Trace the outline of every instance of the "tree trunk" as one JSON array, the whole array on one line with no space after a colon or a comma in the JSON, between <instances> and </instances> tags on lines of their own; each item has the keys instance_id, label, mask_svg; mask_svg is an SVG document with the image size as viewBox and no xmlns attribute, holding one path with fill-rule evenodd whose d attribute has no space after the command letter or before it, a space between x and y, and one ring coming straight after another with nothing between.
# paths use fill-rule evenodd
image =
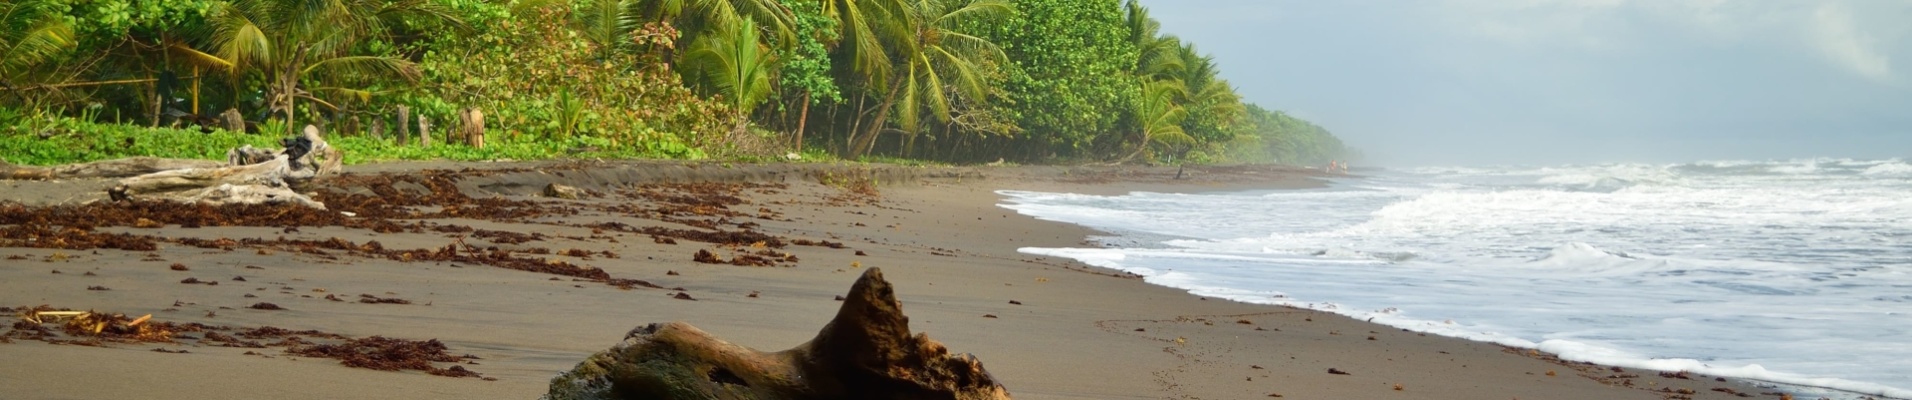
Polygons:
<instances>
[{"instance_id":1,"label":"tree trunk","mask_svg":"<svg viewBox=\"0 0 1912 400\"><path fill-rule=\"evenodd\" d=\"M897 96L901 89L902 75L898 75L892 79L888 93L880 105L876 115L866 133L855 141L848 158L857 159L864 155L874 146L875 140L881 131Z\"/></svg>"},{"instance_id":2,"label":"tree trunk","mask_svg":"<svg viewBox=\"0 0 1912 400\"><path fill-rule=\"evenodd\" d=\"M281 89L281 96L284 96L286 135L293 135L296 131L295 117L296 101L296 86L293 80L289 77L290 73L282 73L279 84Z\"/></svg>"},{"instance_id":3,"label":"tree trunk","mask_svg":"<svg viewBox=\"0 0 1912 400\"><path fill-rule=\"evenodd\" d=\"M812 99L812 95L806 93L799 119L794 142L792 147L794 153L801 153L802 151L804 134L807 123L807 118Z\"/></svg>"}]
</instances>

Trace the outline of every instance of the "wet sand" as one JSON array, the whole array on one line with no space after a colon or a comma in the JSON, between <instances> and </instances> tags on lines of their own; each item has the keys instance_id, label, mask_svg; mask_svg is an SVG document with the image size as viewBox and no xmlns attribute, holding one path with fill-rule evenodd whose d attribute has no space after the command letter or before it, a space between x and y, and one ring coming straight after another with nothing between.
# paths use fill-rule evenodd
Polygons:
<instances>
[{"instance_id":1,"label":"wet sand","mask_svg":"<svg viewBox=\"0 0 1912 400\"><path fill-rule=\"evenodd\" d=\"M1019 399L1195 398L1642 399L1737 397L1715 387L1776 399L1746 384L1561 362L1528 351L1402 331L1306 310L1205 299L1071 261L1020 254L1017 247L1084 246L1089 229L1029 219L997 206L1001 189L1116 194L1137 190L1186 192L1319 186L1307 171L1267 167L1191 168L1189 180L1171 180L1175 170L1065 167L935 168L811 164L736 165L647 162L510 164L402 163L356 167L326 185L328 211L70 205L96 197L103 182L0 182L0 198L24 204L0 206L6 236L0 239L0 307L41 306L152 317L177 329L171 342L90 339L58 330L40 336L16 323L0 324L0 397L25 399L374 398L537 398L552 376L620 340L633 326L683 320L737 344L778 351L806 341L834 314L840 296L864 267L882 267L895 286L913 327L957 351L973 353ZM447 378L416 369L388 371L349 367L336 360L287 352L372 337L442 342L445 354L471 359L428 363L436 371L457 366L480 376ZM578 201L541 197L538 192L554 181L596 193ZM314 332L256 336L262 327ZM723 264L693 261L702 249Z\"/></svg>"}]
</instances>

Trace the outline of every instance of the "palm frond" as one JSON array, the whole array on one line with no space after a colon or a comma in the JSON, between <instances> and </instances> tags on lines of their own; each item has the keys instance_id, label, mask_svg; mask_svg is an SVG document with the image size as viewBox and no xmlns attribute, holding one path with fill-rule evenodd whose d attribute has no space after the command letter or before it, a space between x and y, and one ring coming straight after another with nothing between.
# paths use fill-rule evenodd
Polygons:
<instances>
[{"instance_id":1,"label":"palm frond","mask_svg":"<svg viewBox=\"0 0 1912 400\"><path fill-rule=\"evenodd\" d=\"M257 0L240 0L229 3L221 3L215 6L210 24L214 26L214 43L218 58L229 61L237 68L243 69L249 64L267 64L274 54L273 42L266 32L266 26L273 26L272 15L264 4Z\"/></svg>"},{"instance_id":2,"label":"palm frond","mask_svg":"<svg viewBox=\"0 0 1912 400\"><path fill-rule=\"evenodd\" d=\"M760 37L754 23L744 19L739 24L720 28L717 32L705 36L693 45L680 64L689 75L688 80L703 87L705 93L721 94L740 112L747 114L770 94L770 70L772 62L768 52L759 43Z\"/></svg>"},{"instance_id":3,"label":"palm frond","mask_svg":"<svg viewBox=\"0 0 1912 400\"><path fill-rule=\"evenodd\" d=\"M5 79L20 70L34 66L73 46L75 41L72 27L52 12L45 2L26 1L18 3L0 5L0 79Z\"/></svg>"},{"instance_id":4,"label":"palm frond","mask_svg":"<svg viewBox=\"0 0 1912 400\"><path fill-rule=\"evenodd\" d=\"M308 75L317 73L335 76L349 75L368 76L386 76L402 78L408 81L415 81L423 75L416 64L402 58L389 56L344 56L324 59L310 64L301 73Z\"/></svg>"}]
</instances>

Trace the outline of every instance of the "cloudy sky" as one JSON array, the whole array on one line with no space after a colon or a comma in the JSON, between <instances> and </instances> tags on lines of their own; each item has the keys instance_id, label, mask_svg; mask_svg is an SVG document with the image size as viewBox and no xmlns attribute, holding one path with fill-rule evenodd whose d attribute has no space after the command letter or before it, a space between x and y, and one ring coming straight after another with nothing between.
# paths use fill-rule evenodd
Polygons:
<instances>
[{"instance_id":1,"label":"cloudy sky","mask_svg":"<svg viewBox=\"0 0 1912 400\"><path fill-rule=\"evenodd\" d=\"M1620 161L1671 162L1704 160L1827 157L1912 158L1912 0L1394 0L1388 1L1248 0L1142 0L1165 28L1217 58L1227 77L1249 101L1315 121L1367 153L1370 163L1396 165L1455 164L1533 164Z\"/></svg>"}]
</instances>

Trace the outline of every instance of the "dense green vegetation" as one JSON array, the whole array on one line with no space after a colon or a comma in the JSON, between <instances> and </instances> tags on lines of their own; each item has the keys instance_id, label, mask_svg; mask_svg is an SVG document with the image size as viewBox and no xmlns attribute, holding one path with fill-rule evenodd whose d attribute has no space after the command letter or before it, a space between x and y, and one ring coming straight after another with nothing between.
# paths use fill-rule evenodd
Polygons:
<instances>
[{"instance_id":1,"label":"dense green vegetation","mask_svg":"<svg viewBox=\"0 0 1912 400\"><path fill-rule=\"evenodd\" d=\"M306 124L320 125L353 161L431 158L464 159L582 157L767 157L792 152L855 159L908 159L947 162L1276 162L1312 164L1345 155L1340 141L1320 126L1243 102L1210 56L1168 34L1137 4L1120 0L12 0L0 5L0 156L22 164L79 161L130 155L210 156L217 149L244 143L263 145ZM484 113L484 148L448 140L471 108ZM401 107L415 136L417 116L435 121L431 146L395 139ZM254 134L220 132L226 110L237 110Z\"/></svg>"}]
</instances>

